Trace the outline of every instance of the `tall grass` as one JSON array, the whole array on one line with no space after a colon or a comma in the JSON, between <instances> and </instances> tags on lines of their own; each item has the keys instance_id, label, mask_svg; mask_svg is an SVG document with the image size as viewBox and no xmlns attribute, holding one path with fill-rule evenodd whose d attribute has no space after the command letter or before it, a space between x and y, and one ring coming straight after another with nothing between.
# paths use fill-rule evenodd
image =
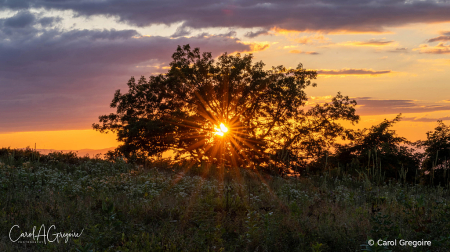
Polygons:
<instances>
[{"instance_id":1,"label":"tall grass","mask_svg":"<svg viewBox=\"0 0 450 252\"><path fill-rule=\"evenodd\" d=\"M434 187L398 180L387 180L380 171L381 166L374 156L369 170L365 165L353 174L340 167L330 168L325 172L298 178L274 176L238 168L226 169L208 164L196 164L188 163L173 165L163 160L146 163L145 167L128 164L120 160L112 162L99 159L79 158L70 154L55 153L47 155L35 155L23 151L2 149L0 155L0 251L345 251L361 251L369 239L431 240L433 247L423 247L417 251L448 251L450 240L449 190L441 186ZM28 230L43 225L55 225L59 231L85 230L79 239L70 239L68 243L20 244L11 242L7 235L14 224ZM390 248L394 251L411 251L411 247L399 247Z\"/></svg>"}]
</instances>

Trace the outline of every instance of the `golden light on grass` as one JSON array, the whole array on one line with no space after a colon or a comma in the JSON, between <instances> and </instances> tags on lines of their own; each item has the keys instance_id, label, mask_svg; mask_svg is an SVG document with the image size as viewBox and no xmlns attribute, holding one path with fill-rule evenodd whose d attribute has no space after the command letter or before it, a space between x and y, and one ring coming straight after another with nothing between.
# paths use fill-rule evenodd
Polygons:
<instances>
[{"instance_id":1,"label":"golden light on grass","mask_svg":"<svg viewBox=\"0 0 450 252\"><path fill-rule=\"evenodd\" d=\"M228 129L222 122L219 127L220 128L215 127L216 132L215 130L214 134L221 136L225 136L224 135L227 131L228 133Z\"/></svg>"}]
</instances>

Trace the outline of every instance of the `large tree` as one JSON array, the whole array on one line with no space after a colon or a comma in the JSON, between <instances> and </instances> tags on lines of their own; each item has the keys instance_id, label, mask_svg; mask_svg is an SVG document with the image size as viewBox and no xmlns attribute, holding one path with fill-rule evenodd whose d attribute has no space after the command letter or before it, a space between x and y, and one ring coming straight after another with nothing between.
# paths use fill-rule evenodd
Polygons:
<instances>
[{"instance_id":1,"label":"large tree","mask_svg":"<svg viewBox=\"0 0 450 252\"><path fill-rule=\"evenodd\" d=\"M117 109L114 114L99 116L100 124L93 124L94 129L104 132L111 131L117 133L118 140L123 143L116 151L128 158L152 156L171 149L178 156L184 155L198 161L220 162L231 165L248 166L258 165L267 166L283 153L289 153L289 161L301 164L328 149L338 137L348 137L349 133L339 122L344 119L354 123L360 118L355 114L355 102L339 94L328 103L306 106L308 99L304 91L306 87L317 85L311 82L317 75L316 71L306 70L300 63L294 70L279 66L266 71L262 62L252 63L252 55L232 55L224 54L215 62L209 52L201 53L198 48L191 50L189 45L177 48L167 73L149 77L149 81L142 77L137 81L132 77L128 83L129 90L124 94L117 90L110 106Z\"/></svg>"}]
</instances>

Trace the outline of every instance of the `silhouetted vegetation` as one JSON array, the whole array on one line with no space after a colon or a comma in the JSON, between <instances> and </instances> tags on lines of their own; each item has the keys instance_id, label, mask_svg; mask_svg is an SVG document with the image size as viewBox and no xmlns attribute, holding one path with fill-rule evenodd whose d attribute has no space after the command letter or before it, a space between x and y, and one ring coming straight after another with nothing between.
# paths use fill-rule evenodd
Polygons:
<instances>
[{"instance_id":1,"label":"silhouetted vegetation","mask_svg":"<svg viewBox=\"0 0 450 252\"><path fill-rule=\"evenodd\" d=\"M418 172L421 156L420 154L415 152L414 145L402 137L397 136L395 131L391 127L401 119L399 114L394 120L385 120L379 124L368 129L359 130L355 132L353 140L347 144L337 146L337 150L335 154L331 156L330 161L331 165L337 166L337 161L345 167L360 167L375 168L381 172L386 178L399 178L399 172L403 169L406 175L407 181L413 181Z\"/></svg>"},{"instance_id":2,"label":"silhouetted vegetation","mask_svg":"<svg viewBox=\"0 0 450 252\"><path fill-rule=\"evenodd\" d=\"M379 183L378 179L362 167L359 171L364 176L354 176L342 169L330 169L309 176L284 178L242 168L225 169L209 163L197 164L189 162L174 164L164 161L147 163L147 168L119 160L113 161L86 158L75 158L70 154L59 153L39 156L38 160L33 159L29 150L0 149L0 231L0 251L221 251L360 251L365 247L374 251L389 251L375 246L366 246L369 239L427 241L432 241L432 247L419 247L424 251L447 251L450 245L449 190L444 188L392 180ZM27 244L11 242L8 235L13 225L19 225L20 230L31 232L34 225L39 229L43 223L47 229L52 224L61 232L85 230L79 239L71 238L66 242ZM411 247L388 247L397 251L410 251ZM18 228L11 235L18 237Z\"/></svg>"},{"instance_id":3,"label":"silhouetted vegetation","mask_svg":"<svg viewBox=\"0 0 450 252\"><path fill-rule=\"evenodd\" d=\"M400 115L391 120L385 120L369 129L355 130L346 129L339 122L346 121L357 123L360 117L354 113L356 102L339 94L327 103L308 105L305 90L308 86L316 86L311 81L316 78L316 72L304 69L301 64L295 69L286 69L282 65L265 71L263 62L252 63L252 55L234 55L222 54L215 63L210 53L201 53L198 48L193 50L186 44L173 54L168 73L149 78L141 77L138 82L132 77L128 83L129 91L123 94L117 89L110 107L116 108L116 113L99 117L101 124L93 124L94 129L104 132L114 131L123 144L106 155L110 161L120 157L132 163L144 164L150 159L160 158L162 153L171 150L179 163L188 160L200 163L207 163L230 167L252 168L271 173L285 174L295 172L302 174L337 169L361 176L363 171L368 176L377 177L379 183L392 179L410 183L420 182L449 186L448 159L450 152L450 128L440 121L434 132L427 132L427 140L413 143L397 135L391 127L401 119ZM222 122L228 130L225 134L216 131ZM337 144L338 139L346 140L345 144Z\"/></svg>"},{"instance_id":4,"label":"silhouetted vegetation","mask_svg":"<svg viewBox=\"0 0 450 252\"><path fill-rule=\"evenodd\" d=\"M121 154L128 160L142 160L162 153L168 150L174 151L177 158L184 156L199 162L219 163L226 166L255 167L270 169L280 169L281 173L287 170L286 162L276 159L283 153L289 152L289 165L303 166L311 160L320 155L332 146L336 139L348 137L351 131L345 129L339 122L345 120L355 123L359 118L355 113L356 102L338 93L329 104L317 104L308 110L305 106L308 99L305 92L305 87L317 85L310 81L316 78L317 72L304 69L300 63L296 69L287 69L282 66L274 67L270 70L264 70L262 62L252 63L252 55L221 55L215 63L210 53L201 53L198 48L191 50L188 44L177 49L170 64L170 69L165 75L151 76L148 81L142 76L138 82L132 77L128 83L129 91L123 94L117 89L110 107L116 108L116 113L99 117L101 124L93 124L94 129L104 132L112 131L117 134L119 141L123 143L115 152L110 153L111 158ZM215 130L222 122L230 130L224 135L216 135Z\"/></svg>"},{"instance_id":5,"label":"silhouetted vegetation","mask_svg":"<svg viewBox=\"0 0 450 252\"><path fill-rule=\"evenodd\" d=\"M449 174L448 174L450 154L450 127L445 125L442 121L438 121L438 124L434 131L427 132L427 139L423 141L418 141L417 146L424 149L424 159L422 163L422 169L429 173L431 183L443 185L449 185Z\"/></svg>"}]
</instances>

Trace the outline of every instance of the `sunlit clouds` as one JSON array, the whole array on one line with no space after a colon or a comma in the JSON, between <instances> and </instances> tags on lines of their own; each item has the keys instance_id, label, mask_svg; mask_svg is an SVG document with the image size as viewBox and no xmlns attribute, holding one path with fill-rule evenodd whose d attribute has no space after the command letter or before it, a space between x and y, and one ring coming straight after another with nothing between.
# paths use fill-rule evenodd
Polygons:
<instances>
[{"instance_id":1,"label":"sunlit clouds","mask_svg":"<svg viewBox=\"0 0 450 252\"><path fill-rule=\"evenodd\" d=\"M366 76L366 75L375 76L383 74L388 74L393 72L390 70L382 70L362 69L341 69L337 70L329 69L322 69L317 71L319 75L328 76L345 76L349 75L353 76L357 76L361 75Z\"/></svg>"},{"instance_id":2,"label":"sunlit clouds","mask_svg":"<svg viewBox=\"0 0 450 252\"><path fill-rule=\"evenodd\" d=\"M347 46L367 46L378 47L382 47L391 45L395 43L395 41L389 41L377 39L371 39L367 41L350 41L338 44L340 45Z\"/></svg>"},{"instance_id":3,"label":"sunlit clouds","mask_svg":"<svg viewBox=\"0 0 450 252\"><path fill-rule=\"evenodd\" d=\"M320 53L313 51L308 51L304 52L300 50L290 50L289 53L296 54L303 54L316 55Z\"/></svg>"},{"instance_id":4,"label":"sunlit clouds","mask_svg":"<svg viewBox=\"0 0 450 252\"><path fill-rule=\"evenodd\" d=\"M264 61L266 69L281 65L294 69L300 62L305 68L318 70L318 87L305 90L312 97L324 97L339 91L351 97L373 97L359 99L358 112L368 116L397 113L408 113L407 122L422 123L432 130L434 119L448 120L448 108L450 53L450 3L446 1L391 1L375 0L347 1L315 0L295 2L270 0L263 3L256 1L162 1L152 2L136 0L124 1L0 1L0 133L75 130L88 130L99 114L110 112L108 105L115 90L125 88L129 77L149 76L167 73L171 56L178 45L189 44L192 48L199 47L202 52L211 52L215 59L223 53L253 53L255 61ZM231 135L233 131L227 120L211 120L210 133L216 137ZM1 142L5 146L16 146L16 142L10 140ZM67 142L64 149L76 148L80 145ZM430 112L443 114L429 115L413 114ZM55 144L55 134L47 142ZM229 129L224 132L220 123ZM418 133L424 136L425 129ZM23 141L23 147L29 144Z\"/></svg>"},{"instance_id":5,"label":"sunlit clouds","mask_svg":"<svg viewBox=\"0 0 450 252\"><path fill-rule=\"evenodd\" d=\"M426 44L423 44L418 48L413 49L414 51L418 51L422 53L433 54L450 54L450 44L444 43L445 42L441 42L435 46L430 46Z\"/></svg>"},{"instance_id":6,"label":"sunlit clouds","mask_svg":"<svg viewBox=\"0 0 450 252\"><path fill-rule=\"evenodd\" d=\"M443 42L450 41L450 31L441 31L440 33L441 35L437 37L429 39L428 42L436 42L438 41Z\"/></svg>"}]
</instances>

